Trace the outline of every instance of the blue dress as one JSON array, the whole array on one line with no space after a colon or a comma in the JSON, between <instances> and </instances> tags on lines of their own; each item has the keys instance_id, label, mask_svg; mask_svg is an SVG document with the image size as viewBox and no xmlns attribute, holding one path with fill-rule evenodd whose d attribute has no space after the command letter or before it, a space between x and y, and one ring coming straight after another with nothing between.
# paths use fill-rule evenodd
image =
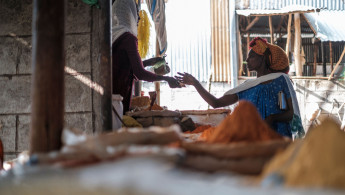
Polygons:
<instances>
[{"instance_id":1,"label":"blue dress","mask_svg":"<svg viewBox=\"0 0 345 195\"><path fill-rule=\"evenodd\" d=\"M284 77L285 76L281 76L266 84L262 83L256 86L241 92L237 93L239 100L246 100L251 102L257 107L258 111L263 119L272 114L276 114L285 112L279 109L278 102L278 94L281 90L285 94L286 100L291 97L288 86ZM286 136L292 138L290 123L288 122L274 122L273 125L274 130L278 132L281 135Z\"/></svg>"}]
</instances>

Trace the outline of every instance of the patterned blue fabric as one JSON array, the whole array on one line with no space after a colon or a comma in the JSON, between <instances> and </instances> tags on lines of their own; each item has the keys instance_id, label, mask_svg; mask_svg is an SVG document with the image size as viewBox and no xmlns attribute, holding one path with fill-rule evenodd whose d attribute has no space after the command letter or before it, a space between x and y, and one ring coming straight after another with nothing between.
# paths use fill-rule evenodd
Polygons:
<instances>
[{"instance_id":1,"label":"patterned blue fabric","mask_svg":"<svg viewBox=\"0 0 345 195\"><path fill-rule=\"evenodd\" d=\"M283 112L278 105L278 92L282 90L285 95L286 99L291 97L288 86L284 77L285 76L281 76L277 78L266 84L262 83L256 86L246 90L238 93L239 100L246 100L251 102L257 107L258 111L263 119L272 114L277 114ZM280 134L292 138L290 123L288 122L277 122L273 124L273 128Z\"/></svg>"}]
</instances>

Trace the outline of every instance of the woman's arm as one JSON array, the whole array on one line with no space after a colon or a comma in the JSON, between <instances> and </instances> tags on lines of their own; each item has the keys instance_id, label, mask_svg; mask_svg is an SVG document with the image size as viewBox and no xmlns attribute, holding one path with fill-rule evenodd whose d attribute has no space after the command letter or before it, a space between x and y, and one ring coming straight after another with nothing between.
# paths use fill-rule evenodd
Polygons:
<instances>
[{"instance_id":1,"label":"woman's arm","mask_svg":"<svg viewBox=\"0 0 345 195\"><path fill-rule=\"evenodd\" d=\"M288 98L287 101L288 109L284 112L277 114L273 114L268 116L265 120L269 125L271 125L275 122L288 122L292 120L294 112L292 103L292 99L290 98Z\"/></svg>"},{"instance_id":2,"label":"woman's arm","mask_svg":"<svg viewBox=\"0 0 345 195\"><path fill-rule=\"evenodd\" d=\"M177 73L182 76L178 76L174 77L176 78L181 82L188 85L193 85L196 89L200 96L210 105L214 108L222 107L230 105L237 102L238 100L238 96L235 94L227 95L220 97L222 98L217 98L211 94L191 75L187 73Z\"/></svg>"}]
</instances>

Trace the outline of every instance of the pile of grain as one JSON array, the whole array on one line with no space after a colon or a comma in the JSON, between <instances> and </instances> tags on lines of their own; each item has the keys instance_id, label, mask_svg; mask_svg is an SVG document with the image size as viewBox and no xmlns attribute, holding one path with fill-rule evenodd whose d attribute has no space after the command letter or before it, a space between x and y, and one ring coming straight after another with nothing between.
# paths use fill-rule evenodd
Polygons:
<instances>
[{"instance_id":1,"label":"pile of grain","mask_svg":"<svg viewBox=\"0 0 345 195\"><path fill-rule=\"evenodd\" d=\"M210 129L208 133L205 129L204 133L206 138L206 142L213 143L227 143L245 141L247 142L264 141L276 139L283 139L283 137L270 128L262 119L255 106L251 102L245 101L240 101L238 106L234 110L231 114L226 117L214 130Z\"/></svg>"},{"instance_id":2,"label":"pile of grain","mask_svg":"<svg viewBox=\"0 0 345 195\"><path fill-rule=\"evenodd\" d=\"M283 152L277 155L268 163L263 172L263 183L271 182L272 184L277 183L277 179L271 179L274 178L279 178L286 186L321 187L345 189L345 133L340 130L340 126L331 119L325 119L321 125L309 130L304 140L300 140L292 144Z\"/></svg>"}]
</instances>

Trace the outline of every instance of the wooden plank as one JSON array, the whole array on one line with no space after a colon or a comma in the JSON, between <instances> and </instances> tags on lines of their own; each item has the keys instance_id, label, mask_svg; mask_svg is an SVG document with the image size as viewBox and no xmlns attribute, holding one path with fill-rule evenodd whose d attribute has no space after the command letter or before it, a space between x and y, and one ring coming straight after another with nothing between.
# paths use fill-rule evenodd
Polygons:
<instances>
[{"instance_id":1,"label":"wooden plank","mask_svg":"<svg viewBox=\"0 0 345 195\"><path fill-rule=\"evenodd\" d=\"M344 58L345 50L345 46L343 50L343 51L335 67L332 71L329 77L328 76L328 80L332 80L331 79L335 71L339 65L342 60L343 56Z\"/></svg>"},{"instance_id":2,"label":"wooden plank","mask_svg":"<svg viewBox=\"0 0 345 195\"><path fill-rule=\"evenodd\" d=\"M295 41L294 50L295 62L296 72L296 76L302 76L302 71L301 54L301 31L300 16L297 12L295 15L294 13L295 31Z\"/></svg>"},{"instance_id":3,"label":"wooden plank","mask_svg":"<svg viewBox=\"0 0 345 195\"><path fill-rule=\"evenodd\" d=\"M64 51L65 27L65 1L43 0L34 0L33 25L33 59L32 68L33 72L32 77L32 105L30 131L30 145L29 150L30 154L37 153L45 153L60 149L62 145L61 140L61 135L64 124L64 76L65 56Z\"/></svg>"},{"instance_id":4,"label":"wooden plank","mask_svg":"<svg viewBox=\"0 0 345 195\"><path fill-rule=\"evenodd\" d=\"M269 22L270 34L270 38L271 40L270 39L271 44L274 44L274 31L272 21L272 16L269 16Z\"/></svg>"}]
</instances>

